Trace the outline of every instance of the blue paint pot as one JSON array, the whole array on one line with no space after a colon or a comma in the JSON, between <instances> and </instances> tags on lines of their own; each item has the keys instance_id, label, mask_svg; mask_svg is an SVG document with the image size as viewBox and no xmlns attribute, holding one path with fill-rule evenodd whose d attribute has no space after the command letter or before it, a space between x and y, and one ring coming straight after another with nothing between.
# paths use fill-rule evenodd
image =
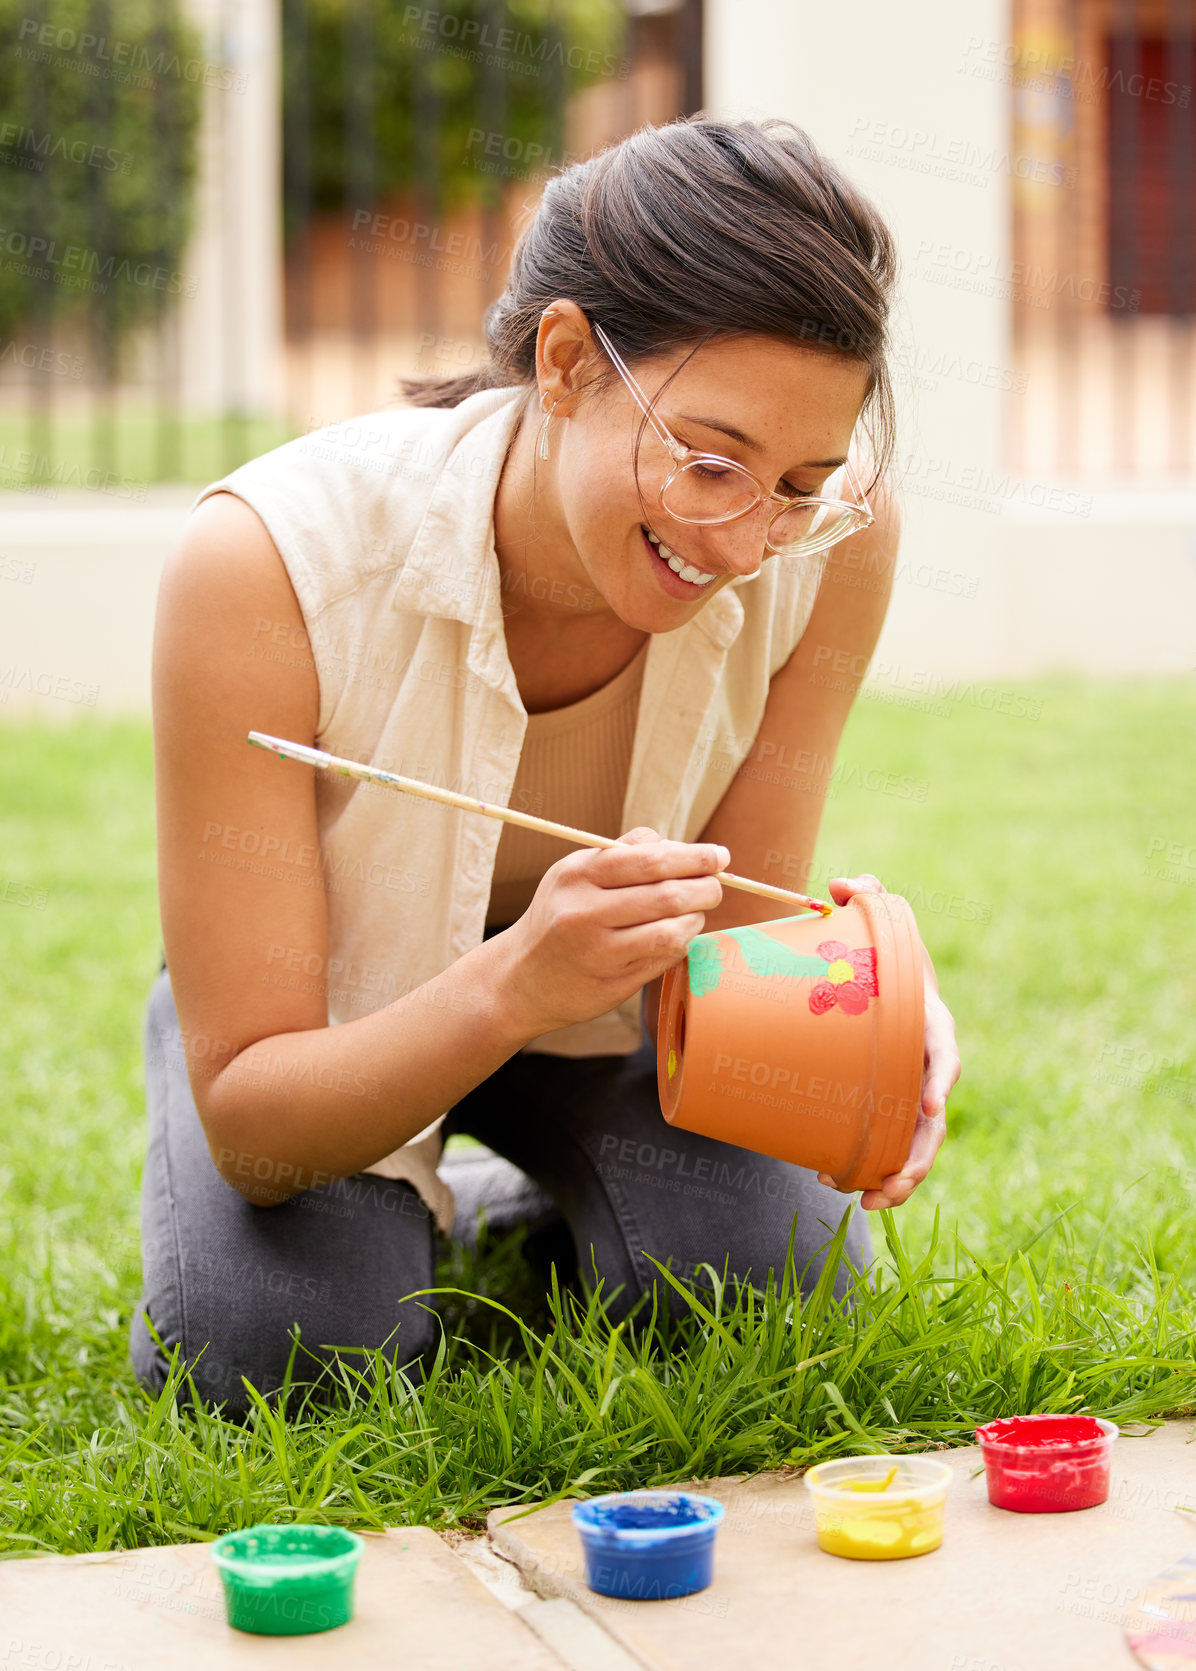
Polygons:
<instances>
[{"instance_id":1,"label":"blue paint pot","mask_svg":"<svg viewBox=\"0 0 1196 1671\"><path fill-rule=\"evenodd\" d=\"M600 1496L575 1505L571 1517L580 1534L585 1555L587 1583L598 1594L629 1600L659 1600L685 1596L705 1589L712 1581L715 1538L725 1507L713 1497L669 1490L643 1490Z\"/></svg>"}]
</instances>

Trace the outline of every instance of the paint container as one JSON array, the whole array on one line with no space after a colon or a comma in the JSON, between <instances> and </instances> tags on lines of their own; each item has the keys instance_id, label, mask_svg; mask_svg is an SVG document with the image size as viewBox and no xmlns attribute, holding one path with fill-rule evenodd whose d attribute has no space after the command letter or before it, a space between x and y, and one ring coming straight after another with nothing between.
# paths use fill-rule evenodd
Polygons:
<instances>
[{"instance_id":1,"label":"paint container","mask_svg":"<svg viewBox=\"0 0 1196 1671\"><path fill-rule=\"evenodd\" d=\"M996 1507L1023 1513L1068 1512L1097 1506L1108 1499L1111 1451L1119 1432L1117 1425L1102 1418L1048 1414L1002 1418L974 1431L984 1459L989 1502Z\"/></svg>"},{"instance_id":2,"label":"paint container","mask_svg":"<svg viewBox=\"0 0 1196 1671\"><path fill-rule=\"evenodd\" d=\"M212 1554L222 1579L228 1623L237 1630L264 1635L299 1635L325 1631L345 1624L353 1615L354 1576L365 1543L359 1536L342 1528L324 1525L260 1525L220 1536L212 1545Z\"/></svg>"},{"instance_id":3,"label":"paint container","mask_svg":"<svg viewBox=\"0 0 1196 1671\"><path fill-rule=\"evenodd\" d=\"M820 1547L828 1553L860 1560L900 1559L925 1554L941 1546L946 1497L952 1474L947 1465L921 1456L899 1457L872 1454L838 1459L816 1465L803 1476L814 1500L816 1532Z\"/></svg>"},{"instance_id":4,"label":"paint container","mask_svg":"<svg viewBox=\"0 0 1196 1671\"><path fill-rule=\"evenodd\" d=\"M662 985L657 1035L658 1088L662 1112L670 1124L830 1175L844 1192L878 1187L907 1160L919 1110L924 1056L924 954L910 906L898 895L866 891L825 917L813 913L696 936L684 960L666 972Z\"/></svg>"},{"instance_id":5,"label":"paint container","mask_svg":"<svg viewBox=\"0 0 1196 1671\"><path fill-rule=\"evenodd\" d=\"M630 1600L661 1600L689 1595L705 1589L712 1581L715 1537L725 1511L722 1504L710 1496L667 1490L644 1490L600 1496L575 1505L571 1516L583 1543L588 1587L599 1594Z\"/></svg>"}]
</instances>

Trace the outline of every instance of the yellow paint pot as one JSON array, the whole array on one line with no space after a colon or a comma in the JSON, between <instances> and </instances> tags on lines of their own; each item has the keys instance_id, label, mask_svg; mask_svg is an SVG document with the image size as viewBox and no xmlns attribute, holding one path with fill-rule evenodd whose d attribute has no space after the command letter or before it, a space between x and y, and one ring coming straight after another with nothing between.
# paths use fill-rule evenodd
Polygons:
<instances>
[{"instance_id":1,"label":"yellow paint pot","mask_svg":"<svg viewBox=\"0 0 1196 1671\"><path fill-rule=\"evenodd\" d=\"M941 1545L947 1491L952 1471L943 1463L919 1456L897 1457L873 1454L838 1459L813 1466L804 1477L814 1501L816 1529L819 1545L825 1552L850 1558L869 1560L899 1559L928 1553Z\"/></svg>"}]
</instances>

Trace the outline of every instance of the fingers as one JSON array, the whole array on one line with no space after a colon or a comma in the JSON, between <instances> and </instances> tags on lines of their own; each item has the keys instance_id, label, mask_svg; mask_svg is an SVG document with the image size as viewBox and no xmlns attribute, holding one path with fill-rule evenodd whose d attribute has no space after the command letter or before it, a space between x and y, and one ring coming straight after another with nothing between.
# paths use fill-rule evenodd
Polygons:
<instances>
[{"instance_id":1,"label":"fingers","mask_svg":"<svg viewBox=\"0 0 1196 1671\"><path fill-rule=\"evenodd\" d=\"M921 1111L928 1117L943 1115L950 1091L960 1078L961 1062L956 1042L954 1019L935 991L926 993L925 1063L921 1099Z\"/></svg>"},{"instance_id":2,"label":"fingers","mask_svg":"<svg viewBox=\"0 0 1196 1671\"><path fill-rule=\"evenodd\" d=\"M926 1011L924 1069L920 1108L908 1157L900 1171L885 1178L880 1189L863 1192L860 1204L866 1211L901 1206L929 1173L946 1133L945 1107L950 1091L960 1076L961 1066L955 1039L954 1019L935 991L926 992Z\"/></svg>"},{"instance_id":3,"label":"fingers","mask_svg":"<svg viewBox=\"0 0 1196 1671\"><path fill-rule=\"evenodd\" d=\"M558 862L560 866L600 887L614 889L654 883L681 877L697 877L713 875L729 866L730 856L727 848L711 843L688 843L665 840L652 830L636 829L621 837L614 846L603 850L585 849Z\"/></svg>"},{"instance_id":4,"label":"fingers","mask_svg":"<svg viewBox=\"0 0 1196 1671\"><path fill-rule=\"evenodd\" d=\"M606 928L619 929L656 923L664 919L674 919L695 914L702 915L717 908L722 898L722 885L714 875L703 877L677 877L656 883L605 889L593 911L594 918ZM703 932L700 926L694 933Z\"/></svg>"},{"instance_id":5,"label":"fingers","mask_svg":"<svg viewBox=\"0 0 1196 1671\"><path fill-rule=\"evenodd\" d=\"M852 878L834 878L829 880L827 888L835 905L846 905L855 894L863 892L885 892L883 885L877 877L870 873L864 873Z\"/></svg>"},{"instance_id":6,"label":"fingers","mask_svg":"<svg viewBox=\"0 0 1196 1671\"><path fill-rule=\"evenodd\" d=\"M861 1205L866 1211L901 1206L928 1174L945 1136L946 1122L942 1115L931 1117L919 1114L910 1151L905 1164L900 1171L885 1178L879 1190L865 1191L861 1197Z\"/></svg>"},{"instance_id":7,"label":"fingers","mask_svg":"<svg viewBox=\"0 0 1196 1671\"><path fill-rule=\"evenodd\" d=\"M663 840L659 833L650 827L638 826L622 835L617 840L622 843L634 845Z\"/></svg>"},{"instance_id":8,"label":"fingers","mask_svg":"<svg viewBox=\"0 0 1196 1671\"><path fill-rule=\"evenodd\" d=\"M629 976L634 975L645 984L685 957L690 943L704 928L704 916L700 913L689 913L676 917L614 929L614 933L625 971Z\"/></svg>"},{"instance_id":9,"label":"fingers","mask_svg":"<svg viewBox=\"0 0 1196 1671\"><path fill-rule=\"evenodd\" d=\"M929 1173L946 1133L945 1110L948 1094L960 1076L960 1061L955 1042L954 1020L937 994L928 992L926 998L926 1028L925 1061L920 1108L908 1157L900 1171L885 1178L879 1190L865 1191L861 1197L861 1206L867 1211L902 1205Z\"/></svg>"}]
</instances>

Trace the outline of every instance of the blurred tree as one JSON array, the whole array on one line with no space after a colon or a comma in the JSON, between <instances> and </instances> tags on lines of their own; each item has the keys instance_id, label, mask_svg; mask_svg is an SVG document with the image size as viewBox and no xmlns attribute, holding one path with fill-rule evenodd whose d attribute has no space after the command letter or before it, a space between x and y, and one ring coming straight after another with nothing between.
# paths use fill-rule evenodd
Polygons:
<instances>
[{"instance_id":1,"label":"blurred tree","mask_svg":"<svg viewBox=\"0 0 1196 1671\"><path fill-rule=\"evenodd\" d=\"M198 128L204 86L238 91L238 79L231 68L207 59L199 32L182 17L178 0L54 0L52 11L40 0L0 0L0 335L86 315L97 347L110 364L128 331L157 317L164 297L182 294L191 283L180 267L191 222Z\"/></svg>"},{"instance_id":2,"label":"blurred tree","mask_svg":"<svg viewBox=\"0 0 1196 1671\"><path fill-rule=\"evenodd\" d=\"M627 74L622 56L626 13L618 0L444 0L416 6L393 0L283 0L284 100L288 158L302 157L286 194L288 237L297 232L308 210L333 210L357 198L361 181L368 177L375 200L411 189L432 193L444 209L493 197L495 182L548 171L571 160L563 151L565 100L573 89ZM365 142L370 153L365 163L352 152Z\"/></svg>"}]
</instances>

